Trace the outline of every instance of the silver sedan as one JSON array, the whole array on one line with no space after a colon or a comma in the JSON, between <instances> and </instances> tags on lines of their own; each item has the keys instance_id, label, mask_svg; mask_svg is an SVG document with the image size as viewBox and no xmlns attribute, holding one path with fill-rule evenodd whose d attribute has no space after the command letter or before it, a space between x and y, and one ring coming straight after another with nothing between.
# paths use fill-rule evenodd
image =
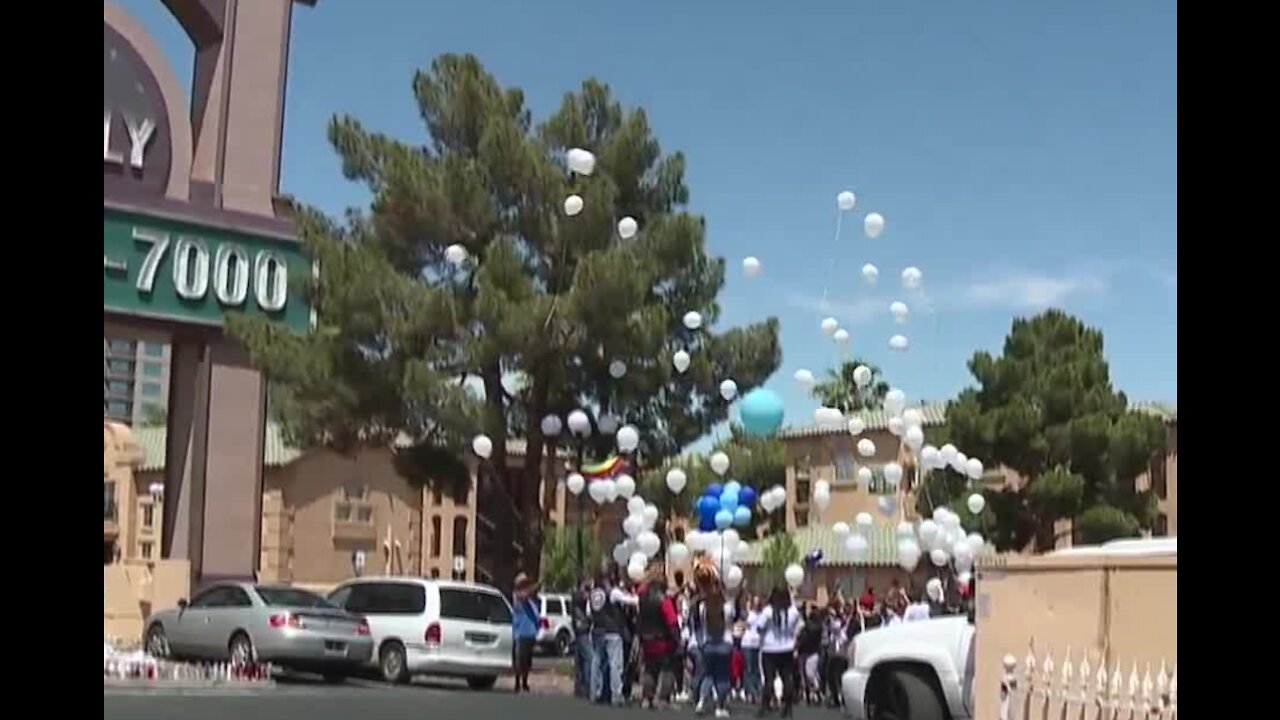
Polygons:
<instances>
[{"instance_id":1,"label":"silver sedan","mask_svg":"<svg viewBox=\"0 0 1280 720\"><path fill-rule=\"evenodd\" d=\"M149 619L144 637L145 649L154 656L181 659L230 661L234 663L269 662L286 668L322 674L329 681L340 682L371 658L373 644L367 620L332 606L316 594L297 588L239 583L219 583L209 587L189 601L180 601L177 608L156 613Z\"/></svg>"}]
</instances>

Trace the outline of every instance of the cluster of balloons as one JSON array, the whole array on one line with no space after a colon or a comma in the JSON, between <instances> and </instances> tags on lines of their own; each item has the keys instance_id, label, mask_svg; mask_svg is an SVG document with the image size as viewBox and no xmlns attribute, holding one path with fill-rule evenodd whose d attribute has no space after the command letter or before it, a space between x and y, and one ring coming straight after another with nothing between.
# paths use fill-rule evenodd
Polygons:
<instances>
[{"instance_id":1,"label":"cluster of balloons","mask_svg":"<svg viewBox=\"0 0 1280 720\"><path fill-rule=\"evenodd\" d=\"M870 540L869 536L874 527L874 521L870 513L862 512L855 517L855 526L851 528L849 524L842 522L835 523L832 528L837 537L840 541L845 551L853 561L860 562L865 560L870 550Z\"/></svg>"},{"instance_id":2,"label":"cluster of balloons","mask_svg":"<svg viewBox=\"0 0 1280 720\"><path fill-rule=\"evenodd\" d=\"M756 491L749 486L745 486L736 481L730 481L723 484L713 483L708 486L706 491L698 500L695 506L698 519L698 529L704 532L721 531L734 527L745 527L751 523L753 515L752 510L757 499Z\"/></svg>"},{"instance_id":3,"label":"cluster of balloons","mask_svg":"<svg viewBox=\"0 0 1280 720\"><path fill-rule=\"evenodd\" d=\"M612 555L616 562L627 567L628 576L637 581L644 577L649 563L661 550L661 541L654 528L659 517L659 509L636 495L628 499L628 517L621 523L626 539L614 547ZM597 481L594 486L608 481Z\"/></svg>"},{"instance_id":4,"label":"cluster of balloons","mask_svg":"<svg viewBox=\"0 0 1280 720\"><path fill-rule=\"evenodd\" d=\"M961 583L967 583L977 555L985 550L985 538L978 532L965 534L960 517L946 508L936 508L931 519L926 519L915 526L905 522L899 524L896 531L899 564L904 570L913 571L925 554L935 567L953 566Z\"/></svg>"}]
</instances>

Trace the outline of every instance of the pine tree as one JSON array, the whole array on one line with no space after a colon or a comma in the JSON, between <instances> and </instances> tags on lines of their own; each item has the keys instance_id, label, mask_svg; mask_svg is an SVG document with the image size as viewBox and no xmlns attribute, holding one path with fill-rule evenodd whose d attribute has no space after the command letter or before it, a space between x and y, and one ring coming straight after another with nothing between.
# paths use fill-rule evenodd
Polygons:
<instances>
[{"instance_id":1,"label":"pine tree","mask_svg":"<svg viewBox=\"0 0 1280 720\"><path fill-rule=\"evenodd\" d=\"M687 310L701 313L707 326L715 324L726 265L705 252L705 221L682 210L688 198L682 154L664 155L641 109L624 109L607 86L589 79L536 128L520 90L502 87L471 55L442 55L413 78L413 91L429 140L415 145L367 130L354 117L335 117L328 131L347 178L366 184L373 197L369 208L337 223L311 211L302 213L301 236L320 262L320 275L308 290L320 316L318 332L296 338L261 321L237 320L234 330L268 374L285 427L296 439L344 448L406 436L431 463L457 468L473 432L526 440L525 470L508 469L505 442L494 442L491 490L513 509L511 528L524 549L523 571L538 573L544 518L539 502L545 444L539 419L583 406L611 414L641 430L640 464L654 467L725 419L729 405L718 396L718 382L732 376L743 393L765 381L782 360L776 319L719 333L686 330L680 320ZM564 154L571 147L587 148L599 158L594 174L586 178L568 173ZM628 215L639 223L640 233L624 241L615 228ZM694 360L685 374L675 373L670 358L683 348ZM581 214L567 217L562 203L572 193L585 199ZM590 450L598 456L611 450L612 439L595 432ZM446 259L446 247L463 245L469 260L458 266ZM615 359L627 364L627 374L616 380L607 370ZM467 379L483 387L483 393L467 393Z\"/></svg>"}]
</instances>

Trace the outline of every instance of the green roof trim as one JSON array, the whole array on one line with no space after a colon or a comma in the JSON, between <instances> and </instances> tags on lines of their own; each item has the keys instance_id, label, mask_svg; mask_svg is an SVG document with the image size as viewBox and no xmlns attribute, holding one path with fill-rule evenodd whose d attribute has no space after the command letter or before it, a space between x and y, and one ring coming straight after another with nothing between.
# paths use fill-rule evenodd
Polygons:
<instances>
[{"instance_id":1,"label":"green roof trim","mask_svg":"<svg viewBox=\"0 0 1280 720\"><path fill-rule=\"evenodd\" d=\"M789 533L802 555L819 548L823 554L822 567L877 567L896 566L898 562L896 534L896 524L877 522L866 536L869 542L869 550L865 559L857 562L850 558L841 541L829 525L811 525ZM757 566L761 564L765 545L769 542L767 538L751 542L746 557L737 562L744 566Z\"/></svg>"}]
</instances>

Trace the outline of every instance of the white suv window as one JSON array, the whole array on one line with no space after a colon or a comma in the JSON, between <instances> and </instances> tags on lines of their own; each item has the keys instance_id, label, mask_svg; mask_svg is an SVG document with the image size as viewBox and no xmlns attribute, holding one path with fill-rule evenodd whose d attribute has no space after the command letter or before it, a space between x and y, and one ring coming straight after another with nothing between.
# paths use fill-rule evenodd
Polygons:
<instances>
[{"instance_id":1,"label":"white suv window","mask_svg":"<svg viewBox=\"0 0 1280 720\"><path fill-rule=\"evenodd\" d=\"M564 615L564 608L562 599L558 598L549 598L545 600L545 607L544 614L551 616Z\"/></svg>"}]
</instances>

